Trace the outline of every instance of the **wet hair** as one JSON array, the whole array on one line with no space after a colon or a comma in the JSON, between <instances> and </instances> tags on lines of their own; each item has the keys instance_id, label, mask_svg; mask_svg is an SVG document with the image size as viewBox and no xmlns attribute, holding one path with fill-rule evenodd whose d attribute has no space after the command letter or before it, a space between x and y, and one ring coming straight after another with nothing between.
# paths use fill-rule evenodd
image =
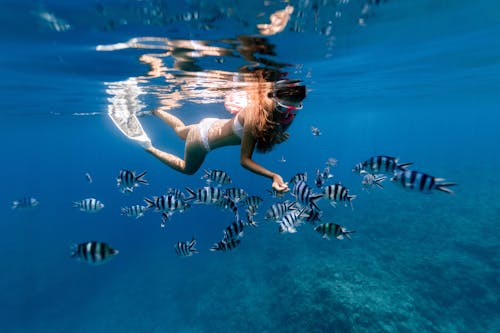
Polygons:
<instances>
[{"instance_id":1,"label":"wet hair","mask_svg":"<svg viewBox=\"0 0 500 333\"><path fill-rule=\"evenodd\" d=\"M286 104L288 103L299 104L306 96L306 86L298 84L301 81L281 81L274 87L273 91L269 92L266 97L261 98L253 134L257 141L256 148L258 152L270 152L276 143L279 136L286 131L290 124L284 124L280 122L283 116L282 114L275 109L276 104L274 98L278 99Z\"/></svg>"}]
</instances>

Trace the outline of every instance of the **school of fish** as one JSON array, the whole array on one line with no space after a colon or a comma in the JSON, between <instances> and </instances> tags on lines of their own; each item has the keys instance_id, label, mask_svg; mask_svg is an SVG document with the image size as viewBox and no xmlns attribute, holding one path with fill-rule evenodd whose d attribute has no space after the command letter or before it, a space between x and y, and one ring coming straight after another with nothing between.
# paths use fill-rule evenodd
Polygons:
<instances>
[{"instance_id":1,"label":"school of fish","mask_svg":"<svg viewBox=\"0 0 500 333\"><path fill-rule=\"evenodd\" d=\"M239 246L248 227L256 228L258 224L255 217L265 200L261 196L248 194L245 189L232 185L232 180L228 173L220 169L205 170L201 179L207 182L199 188L184 187L184 190L170 187L166 192L151 196L145 196L142 203L121 207L120 214L133 219L139 219L150 213L160 215L160 227L165 228L174 215L183 213L194 205L209 205L222 210L230 212L232 216L222 231L222 237L214 242L209 250L215 252L225 252L234 250ZM308 224L324 238L350 239L355 230L351 230L324 217L320 201L326 202L335 208L339 202L354 209L353 201L358 196L350 193L350 189L340 182L332 182L334 175L330 172L331 168L337 166L337 159L329 158L322 169L317 167L314 182L315 187L309 186L307 172L298 172L289 179L290 193L278 193L272 190L267 190L274 201L265 211L263 218L266 223L273 222L278 225L277 232L295 234L301 225ZM362 176L361 188L368 192L374 189L384 189L383 182L390 176L390 181L406 190L425 193L439 191L450 194L454 193L450 188L456 184L420 171L410 170L411 162L400 163L398 158L384 155L376 155L356 164L351 171ZM105 242L92 240L72 245L70 257L92 265L99 265L107 262L120 252ZM150 184L145 178L147 171L137 174L133 170L121 169L116 179L120 193L130 195L136 188ZM98 213L106 206L93 196L72 201L72 206L83 213ZM173 246L175 254L180 257L190 257L199 253L195 236L190 240L180 240ZM31 196L26 196L13 201L12 210L32 209L40 205L38 199ZM89 172L84 174L90 184L94 182Z\"/></svg>"}]
</instances>

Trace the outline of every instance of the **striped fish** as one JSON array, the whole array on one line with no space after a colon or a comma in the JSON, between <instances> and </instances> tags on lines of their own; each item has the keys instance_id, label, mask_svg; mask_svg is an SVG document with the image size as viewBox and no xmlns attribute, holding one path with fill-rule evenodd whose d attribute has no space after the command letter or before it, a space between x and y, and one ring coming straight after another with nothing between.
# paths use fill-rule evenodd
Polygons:
<instances>
[{"instance_id":1,"label":"striped fish","mask_svg":"<svg viewBox=\"0 0 500 333\"><path fill-rule=\"evenodd\" d=\"M206 186L208 187L199 188L195 191L185 186L186 191L190 194L184 199L187 201L195 200L194 203L197 204L214 204L224 198L224 191L217 187L210 187Z\"/></svg>"},{"instance_id":2,"label":"striped fish","mask_svg":"<svg viewBox=\"0 0 500 333\"><path fill-rule=\"evenodd\" d=\"M356 164L352 171L358 173L364 170L370 173L393 173L399 169L404 169L409 166L413 164L413 162L399 164L399 159L394 157L386 156L374 156L362 162Z\"/></svg>"},{"instance_id":3,"label":"striped fish","mask_svg":"<svg viewBox=\"0 0 500 333\"><path fill-rule=\"evenodd\" d=\"M244 230L244 225L242 221L241 220L237 220L233 222L223 231L224 235L224 236L223 240L227 242L231 240L232 239L237 239L243 236Z\"/></svg>"},{"instance_id":4,"label":"striped fish","mask_svg":"<svg viewBox=\"0 0 500 333\"><path fill-rule=\"evenodd\" d=\"M344 227L335 223L328 222L330 223L327 223L321 224L314 228L316 229L314 230L321 234L324 238L328 238L332 236L340 240L344 239L344 237L351 239L350 234L356 232L353 230L348 230Z\"/></svg>"},{"instance_id":5,"label":"striped fish","mask_svg":"<svg viewBox=\"0 0 500 333\"><path fill-rule=\"evenodd\" d=\"M300 181L307 182L307 172L303 172L305 173L298 173L291 178L290 181L291 184L295 184Z\"/></svg>"},{"instance_id":6,"label":"striped fish","mask_svg":"<svg viewBox=\"0 0 500 333\"><path fill-rule=\"evenodd\" d=\"M437 178L432 176L425 173L412 170L407 170L401 169L396 171L391 179L391 181L395 182L400 185L404 188L412 190L417 190L421 192L430 192L434 190L438 190L446 193L453 194L455 193L448 187L458 185L455 183L444 182L445 179L441 178Z\"/></svg>"},{"instance_id":7,"label":"striped fish","mask_svg":"<svg viewBox=\"0 0 500 333\"><path fill-rule=\"evenodd\" d=\"M205 174L200 178L205 179L206 179L208 183L213 182L214 182L220 185L226 185L231 183L232 182L230 177L229 176L225 171L218 169L206 170L205 168L204 172Z\"/></svg>"},{"instance_id":8,"label":"striped fish","mask_svg":"<svg viewBox=\"0 0 500 333\"><path fill-rule=\"evenodd\" d=\"M223 197L222 199L215 203L213 205L223 210L228 210L232 211L236 218L239 219L239 215L238 208L236 204L231 198L227 197Z\"/></svg>"},{"instance_id":9,"label":"striped fish","mask_svg":"<svg viewBox=\"0 0 500 333\"><path fill-rule=\"evenodd\" d=\"M348 201L351 205L352 209L352 202L356 197L356 195L349 195L349 190L344 186L338 183L336 184L326 186L323 190L323 197L329 200L331 205L335 207L337 202L343 201L346 206Z\"/></svg>"},{"instance_id":10,"label":"striped fish","mask_svg":"<svg viewBox=\"0 0 500 333\"><path fill-rule=\"evenodd\" d=\"M195 248L196 242L195 238L193 237L191 241L179 242L176 243L174 247L175 253L179 256L184 257L188 257L199 253L197 249Z\"/></svg>"},{"instance_id":11,"label":"striped fish","mask_svg":"<svg viewBox=\"0 0 500 333\"><path fill-rule=\"evenodd\" d=\"M327 167L337 166L338 162L336 158L331 157L330 158L329 157L325 163Z\"/></svg>"},{"instance_id":12,"label":"striped fish","mask_svg":"<svg viewBox=\"0 0 500 333\"><path fill-rule=\"evenodd\" d=\"M253 227L257 227L258 225L256 221L254 220L252 211L251 211L247 209L246 211L245 209L247 221L248 225L249 225Z\"/></svg>"},{"instance_id":13,"label":"striped fish","mask_svg":"<svg viewBox=\"0 0 500 333\"><path fill-rule=\"evenodd\" d=\"M289 211L295 209L296 202L291 202L287 200L287 201L275 203L267 210L264 217L266 220L277 221L281 220L282 217Z\"/></svg>"},{"instance_id":14,"label":"striped fish","mask_svg":"<svg viewBox=\"0 0 500 333\"><path fill-rule=\"evenodd\" d=\"M167 194L171 194L180 199L186 200L185 193L181 191L183 190L173 188L169 188L167 191Z\"/></svg>"},{"instance_id":15,"label":"striped fish","mask_svg":"<svg viewBox=\"0 0 500 333\"><path fill-rule=\"evenodd\" d=\"M256 209L260 206L263 201L263 200L261 197L254 195L250 196L249 196L242 201L241 200L242 205L249 207L254 207L252 208Z\"/></svg>"},{"instance_id":16,"label":"striped fish","mask_svg":"<svg viewBox=\"0 0 500 333\"><path fill-rule=\"evenodd\" d=\"M146 206L138 205L135 205L127 207L122 207L121 210L121 215L124 215L128 217L133 217L137 219L142 217L144 216L144 212L148 209L147 208Z\"/></svg>"},{"instance_id":17,"label":"striped fish","mask_svg":"<svg viewBox=\"0 0 500 333\"><path fill-rule=\"evenodd\" d=\"M304 206L307 206L319 211L320 209L318 205L317 206L317 201L324 196L321 194L314 194L311 187L307 185L304 181L298 181L294 186L291 193L296 199L298 203Z\"/></svg>"},{"instance_id":18,"label":"striped fish","mask_svg":"<svg viewBox=\"0 0 500 333\"><path fill-rule=\"evenodd\" d=\"M232 187L234 188L229 188L225 190L225 196L231 199L235 202L239 202L239 201L244 199L249 196L248 195L246 191L240 188Z\"/></svg>"},{"instance_id":19,"label":"striped fish","mask_svg":"<svg viewBox=\"0 0 500 333\"><path fill-rule=\"evenodd\" d=\"M270 193L268 194L270 195L274 198L283 198L285 194L285 192L281 192L274 189L266 189L266 192Z\"/></svg>"},{"instance_id":20,"label":"striped fish","mask_svg":"<svg viewBox=\"0 0 500 333\"><path fill-rule=\"evenodd\" d=\"M158 211L163 212L174 212L178 211L182 212L191 206L185 201L172 194L167 194L169 195L155 196L151 199L147 198L144 198L145 202L148 204L147 209L154 208Z\"/></svg>"},{"instance_id":21,"label":"striped fish","mask_svg":"<svg viewBox=\"0 0 500 333\"><path fill-rule=\"evenodd\" d=\"M117 185L122 193L131 193L135 187L137 187L141 184L147 185L149 184L147 180L143 179L147 171L145 171L137 175L136 176L135 171L121 169L119 175L116 180L117 180Z\"/></svg>"},{"instance_id":22,"label":"striped fish","mask_svg":"<svg viewBox=\"0 0 500 333\"><path fill-rule=\"evenodd\" d=\"M38 206L39 202L36 198L32 197L24 197L14 201L13 200L11 208L14 210L15 209L23 209L32 208Z\"/></svg>"},{"instance_id":23,"label":"striped fish","mask_svg":"<svg viewBox=\"0 0 500 333\"><path fill-rule=\"evenodd\" d=\"M214 244L210 250L211 251L220 251L224 252L232 250L238 246L240 245L241 241L240 239L232 239L227 241L223 240L219 241L219 242Z\"/></svg>"},{"instance_id":24,"label":"striped fish","mask_svg":"<svg viewBox=\"0 0 500 333\"><path fill-rule=\"evenodd\" d=\"M79 210L84 212L91 213L95 213L99 212L103 207L104 209L104 204L100 201L94 198L87 198L82 200L73 202L73 207L75 208L79 208Z\"/></svg>"},{"instance_id":25,"label":"striped fish","mask_svg":"<svg viewBox=\"0 0 500 333\"><path fill-rule=\"evenodd\" d=\"M314 225L317 222L321 222L322 211L320 211L314 210L308 207L307 207L305 208L304 209L303 216L303 220L306 222L308 222Z\"/></svg>"},{"instance_id":26,"label":"striped fish","mask_svg":"<svg viewBox=\"0 0 500 333\"><path fill-rule=\"evenodd\" d=\"M279 227L279 232L282 233L293 233L297 232L296 227L300 225L302 222L301 218L304 211L304 209L300 210L292 210L285 214L279 222L280 226Z\"/></svg>"},{"instance_id":27,"label":"striped fish","mask_svg":"<svg viewBox=\"0 0 500 333\"><path fill-rule=\"evenodd\" d=\"M90 241L85 243L77 244L73 244L72 249L71 258L75 258L82 262L91 264L96 265L102 264L108 261L114 256L120 252L114 249L106 243L94 241Z\"/></svg>"}]
</instances>

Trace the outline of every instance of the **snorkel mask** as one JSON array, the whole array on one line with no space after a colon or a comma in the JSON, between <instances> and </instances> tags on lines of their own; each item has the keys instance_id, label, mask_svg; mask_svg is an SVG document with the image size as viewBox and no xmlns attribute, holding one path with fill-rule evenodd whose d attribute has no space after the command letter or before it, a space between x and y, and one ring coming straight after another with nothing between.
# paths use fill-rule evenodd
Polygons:
<instances>
[{"instance_id":1,"label":"snorkel mask","mask_svg":"<svg viewBox=\"0 0 500 333\"><path fill-rule=\"evenodd\" d=\"M286 102L278 97L276 94L277 90L295 87L304 85L300 80L280 80L275 83L276 88L272 94L272 98L275 103L275 110L280 113L281 116L279 122L286 125L290 124L296 116L297 111L303 108L302 103L294 104L288 101Z\"/></svg>"}]
</instances>

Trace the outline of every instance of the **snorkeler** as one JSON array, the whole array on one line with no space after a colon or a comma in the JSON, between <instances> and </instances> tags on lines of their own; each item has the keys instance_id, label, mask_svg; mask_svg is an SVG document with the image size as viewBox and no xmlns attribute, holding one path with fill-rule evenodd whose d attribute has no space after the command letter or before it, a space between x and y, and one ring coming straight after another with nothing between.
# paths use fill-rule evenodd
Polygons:
<instances>
[{"instance_id":1,"label":"snorkeler","mask_svg":"<svg viewBox=\"0 0 500 333\"><path fill-rule=\"evenodd\" d=\"M155 109L153 113L174 129L177 135L186 142L185 147L184 158L163 151L153 146L149 140L139 142L148 152L170 167L182 173L192 175L200 168L208 152L221 147L233 145L241 145L240 154L240 162L243 167L255 173L271 179L273 189L280 192L285 192L289 190L288 186L280 175L267 169L254 161L252 156L255 149L260 152L269 152L275 144L281 143L288 139L289 135L286 131L296 115L297 110L302 108L301 102L306 96L306 87L296 80L282 80L274 83L266 82L261 76L256 88L248 91L248 103L231 119L205 118L197 124L186 125L178 118L167 112Z\"/></svg>"}]
</instances>

